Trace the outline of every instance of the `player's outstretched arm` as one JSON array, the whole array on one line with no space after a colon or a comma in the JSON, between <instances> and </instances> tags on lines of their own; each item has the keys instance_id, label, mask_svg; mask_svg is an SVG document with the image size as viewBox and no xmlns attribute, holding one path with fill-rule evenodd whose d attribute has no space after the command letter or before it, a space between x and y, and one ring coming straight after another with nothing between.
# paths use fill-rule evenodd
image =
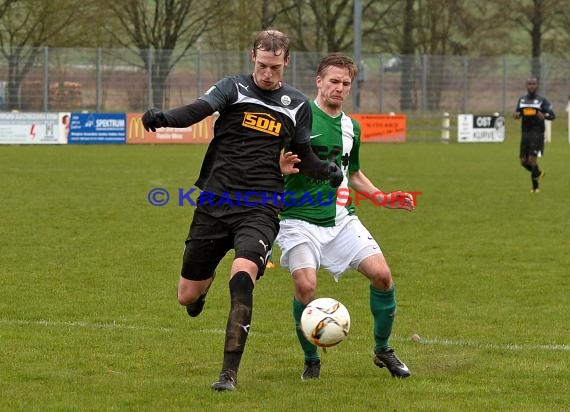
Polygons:
<instances>
[{"instance_id":1,"label":"player's outstretched arm","mask_svg":"<svg viewBox=\"0 0 570 412\"><path fill-rule=\"evenodd\" d=\"M400 191L396 191L388 194L388 200L385 205L386 208L397 209L401 209L411 211L415 210L414 198L412 194L405 192Z\"/></svg>"},{"instance_id":2,"label":"player's outstretched arm","mask_svg":"<svg viewBox=\"0 0 570 412\"><path fill-rule=\"evenodd\" d=\"M413 211L415 209L414 198L412 194L399 191L387 193L376 187L361 170L355 172L351 172L349 176L349 185L357 192L361 194L366 194L376 204L392 209L401 209L409 211Z\"/></svg>"},{"instance_id":3,"label":"player's outstretched arm","mask_svg":"<svg viewBox=\"0 0 570 412\"><path fill-rule=\"evenodd\" d=\"M197 98L193 103L166 111L155 108L150 109L145 112L142 117L142 122L145 130L154 132L159 128L166 127L183 128L199 122L215 112L208 102Z\"/></svg>"}]
</instances>

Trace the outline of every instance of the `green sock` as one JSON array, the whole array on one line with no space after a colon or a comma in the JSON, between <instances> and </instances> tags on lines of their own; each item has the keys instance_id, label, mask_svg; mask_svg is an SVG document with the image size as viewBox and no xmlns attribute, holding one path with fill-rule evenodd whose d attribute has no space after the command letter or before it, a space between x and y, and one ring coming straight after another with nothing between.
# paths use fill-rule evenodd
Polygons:
<instances>
[{"instance_id":1,"label":"green sock","mask_svg":"<svg viewBox=\"0 0 570 412\"><path fill-rule=\"evenodd\" d=\"M374 321L374 330L375 352L384 351L389 349L388 341L390 336L394 320L396 306L395 293L395 285L389 291L384 291L370 286L370 306Z\"/></svg>"},{"instance_id":2,"label":"green sock","mask_svg":"<svg viewBox=\"0 0 570 412\"><path fill-rule=\"evenodd\" d=\"M305 337L300 328L300 322L303 310L307 306L299 302L294 298L292 303L293 311L293 315L295 323L297 336L301 346L304 352L305 361L310 361L319 360L319 355L316 346L309 342Z\"/></svg>"}]
</instances>

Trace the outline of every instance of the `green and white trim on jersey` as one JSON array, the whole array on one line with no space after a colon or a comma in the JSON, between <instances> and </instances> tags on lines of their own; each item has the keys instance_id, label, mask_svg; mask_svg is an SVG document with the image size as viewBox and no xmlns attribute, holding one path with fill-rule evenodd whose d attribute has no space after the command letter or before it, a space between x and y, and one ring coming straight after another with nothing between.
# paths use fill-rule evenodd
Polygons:
<instances>
[{"instance_id":1,"label":"green and white trim on jersey","mask_svg":"<svg viewBox=\"0 0 570 412\"><path fill-rule=\"evenodd\" d=\"M300 219L320 226L329 227L334 226L346 216L355 214L354 204L344 205L337 205L337 190L348 188L348 174L359 170L360 124L343 113L336 117L332 117L320 109L314 100L311 105L313 117L311 136L311 145L314 151L321 160L335 161L341 168L344 174L343 182L338 189L332 188L328 182L307 177L301 174L289 175L285 177L285 183L284 204L293 206L285 206L280 216L281 220L288 219Z\"/></svg>"}]
</instances>

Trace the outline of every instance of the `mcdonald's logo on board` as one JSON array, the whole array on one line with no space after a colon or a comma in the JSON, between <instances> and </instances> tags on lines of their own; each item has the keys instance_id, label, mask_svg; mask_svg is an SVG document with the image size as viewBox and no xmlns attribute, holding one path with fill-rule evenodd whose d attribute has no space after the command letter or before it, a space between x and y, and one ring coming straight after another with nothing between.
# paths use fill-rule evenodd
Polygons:
<instances>
[{"instance_id":1,"label":"mcdonald's logo on board","mask_svg":"<svg viewBox=\"0 0 570 412\"><path fill-rule=\"evenodd\" d=\"M192 132L192 139L194 140L198 139L203 141L206 140L209 142L213 136L212 135L212 117L210 116L191 126Z\"/></svg>"},{"instance_id":2,"label":"mcdonald's logo on board","mask_svg":"<svg viewBox=\"0 0 570 412\"><path fill-rule=\"evenodd\" d=\"M128 120L127 125L128 123L127 136L127 142L130 142L132 140L144 140L146 136L145 137L145 132L141 116L139 115L128 114L127 116Z\"/></svg>"},{"instance_id":3,"label":"mcdonald's logo on board","mask_svg":"<svg viewBox=\"0 0 570 412\"><path fill-rule=\"evenodd\" d=\"M215 116L210 116L195 124L186 128L163 128L159 129L155 132L147 132L144 128L142 122L142 113L127 113L127 137L126 142L129 144L170 144L209 143L213 137L213 125L215 120Z\"/></svg>"}]
</instances>

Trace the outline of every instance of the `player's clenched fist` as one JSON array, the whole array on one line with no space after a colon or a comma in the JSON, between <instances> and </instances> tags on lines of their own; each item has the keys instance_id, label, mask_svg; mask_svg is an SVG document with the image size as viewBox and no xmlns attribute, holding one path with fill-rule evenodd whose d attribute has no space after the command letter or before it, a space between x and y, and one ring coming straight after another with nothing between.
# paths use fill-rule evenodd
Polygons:
<instances>
[{"instance_id":1,"label":"player's clenched fist","mask_svg":"<svg viewBox=\"0 0 570 412\"><path fill-rule=\"evenodd\" d=\"M335 188L339 187L343 180L344 176L341 169L339 167L335 162L329 162L328 166L329 180L330 185L334 188Z\"/></svg>"},{"instance_id":2,"label":"player's clenched fist","mask_svg":"<svg viewBox=\"0 0 570 412\"><path fill-rule=\"evenodd\" d=\"M148 110L143 114L142 119L142 123L145 130L155 132L157 128L167 127L167 122L163 112L161 110L154 108Z\"/></svg>"}]
</instances>

